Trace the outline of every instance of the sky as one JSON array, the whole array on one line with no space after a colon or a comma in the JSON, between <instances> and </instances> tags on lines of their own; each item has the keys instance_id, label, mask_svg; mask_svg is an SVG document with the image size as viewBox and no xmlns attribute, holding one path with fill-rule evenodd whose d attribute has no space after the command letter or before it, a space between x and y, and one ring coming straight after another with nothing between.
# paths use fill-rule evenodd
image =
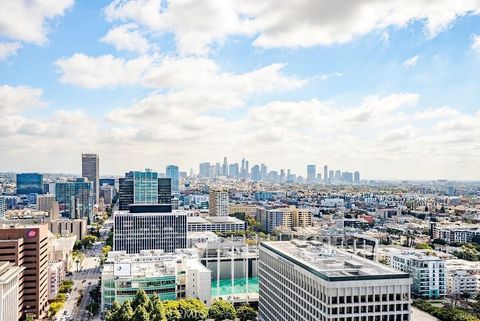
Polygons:
<instances>
[{"instance_id":1,"label":"sky","mask_svg":"<svg viewBox=\"0 0 480 321\"><path fill-rule=\"evenodd\" d=\"M269 170L288 169L305 177L307 164L316 164L318 173L325 163L332 169L361 172L363 179L443 179L480 180L480 0L296 0L95 0L0 0L0 171L20 171L81 173L81 153L99 153L101 175L151 168L164 173L166 164L178 164L183 171L198 170L198 162L222 162L225 155L231 163L247 158L251 165L265 163Z\"/></svg>"}]
</instances>

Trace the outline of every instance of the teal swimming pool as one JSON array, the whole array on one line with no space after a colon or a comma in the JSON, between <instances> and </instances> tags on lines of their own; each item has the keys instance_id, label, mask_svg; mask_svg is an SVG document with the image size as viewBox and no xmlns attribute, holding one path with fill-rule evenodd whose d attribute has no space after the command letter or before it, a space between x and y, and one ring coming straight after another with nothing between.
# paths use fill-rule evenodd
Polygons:
<instances>
[{"instance_id":1,"label":"teal swimming pool","mask_svg":"<svg viewBox=\"0 0 480 321\"><path fill-rule=\"evenodd\" d=\"M234 280L233 288L231 279L226 279L220 280L217 284L217 280L212 280L211 291L212 296L222 296L235 294L250 293L258 293L259 289L258 281L258 277L248 278L248 286L247 288L247 282L245 278L237 279Z\"/></svg>"}]
</instances>

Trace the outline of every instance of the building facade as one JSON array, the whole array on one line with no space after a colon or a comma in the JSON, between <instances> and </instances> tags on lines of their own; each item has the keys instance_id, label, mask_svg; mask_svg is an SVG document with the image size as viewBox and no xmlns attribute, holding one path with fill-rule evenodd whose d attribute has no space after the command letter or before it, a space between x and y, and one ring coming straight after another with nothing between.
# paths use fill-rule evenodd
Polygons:
<instances>
[{"instance_id":1,"label":"building facade","mask_svg":"<svg viewBox=\"0 0 480 321\"><path fill-rule=\"evenodd\" d=\"M234 217L224 216L210 216L208 217L188 217L187 220L188 232L215 232L219 233L236 232L241 232L245 231L246 227L246 222Z\"/></svg>"},{"instance_id":2,"label":"building facade","mask_svg":"<svg viewBox=\"0 0 480 321\"><path fill-rule=\"evenodd\" d=\"M445 261L440 258L433 256L428 256L420 253L408 252L392 254L390 261L390 266L395 269L404 272L409 273L412 279L412 293L415 297L424 298L439 298L445 296L446 292L446 272Z\"/></svg>"},{"instance_id":3,"label":"building facade","mask_svg":"<svg viewBox=\"0 0 480 321\"><path fill-rule=\"evenodd\" d=\"M3 226L0 230L0 253L2 260L10 262L24 269L20 277L19 286L19 304L15 306L18 307L18 318L27 314L33 314L37 319L45 317L48 310L48 228L46 224L20 227L16 226Z\"/></svg>"},{"instance_id":4,"label":"building facade","mask_svg":"<svg viewBox=\"0 0 480 321\"><path fill-rule=\"evenodd\" d=\"M260 245L259 274L259 321L383 321L406 321L411 320L410 303L410 287L411 281L408 274L399 272L374 262L328 247L321 243L311 242L291 241L293 242L265 242Z\"/></svg>"},{"instance_id":5,"label":"building facade","mask_svg":"<svg viewBox=\"0 0 480 321\"><path fill-rule=\"evenodd\" d=\"M43 194L43 175L38 173L21 173L16 175L17 195L38 194Z\"/></svg>"},{"instance_id":6,"label":"building facade","mask_svg":"<svg viewBox=\"0 0 480 321\"><path fill-rule=\"evenodd\" d=\"M175 165L168 165L166 168L166 178L170 178L171 180L171 191L172 195L174 195L178 197L179 193L179 167Z\"/></svg>"},{"instance_id":7,"label":"building facade","mask_svg":"<svg viewBox=\"0 0 480 321\"><path fill-rule=\"evenodd\" d=\"M93 221L93 184L85 179L78 178L74 181L56 183L55 192L55 198L59 204L61 216L72 218L87 218L91 221Z\"/></svg>"},{"instance_id":8,"label":"building facade","mask_svg":"<svg viewBox=\"0 0 480 321\"><path fill-rule=\"evenodd\" d=\"M20 278L24 269L25 268L16 266L12 263L4 261L0 261L0 320L5 321L16 321L19 319L19 315L18 310L13 307L19 306L19 286Z\"/></svg>"},{"instance_id":9,"label":"building facade","mask_svg":"<svg viewBox=\"0 0 480 321\"><path fill-rule=\"evenodd\" d=\"M153 251L141 251L136 254L114 251L109 253L102 272L102 283L101 288L102 298L101 311L109 310L115 300L121 303L134 297L139 288L143 288L149 296L156 292L162 300L173 300L186 297L197 298L206 304L210 306L211 290L211 271L201 264L196 251L192 250L178 250L174 253L166 253L159 250Z\"/></svg>"},{"instance_id":10,"label":"building facade","mask_svg":"<svg viewBox=\"0 0 480 321\"><path fill-rule=\"evenodd\" d=\"M187 214L183 211L157 212L157 206L152 206L150 210L146 205L144 212L114 211L114 251L125 251L128 253L138 253L143 250L155 250L159 249L170 252L187 247L186 237L187 233Z\"/></svg>"},{"instance_id":11,"label":"building facade","mask_svg":"<svg viewBox=\"0 0 480 321\"><path fill-rule=\"evenodd\" d=\"M93 194L93 200L94 204L98 204L99 202L99 156L96 154L82 154L82 177L87 178L89 182L92 182Z\"/></svg>"},{"instance_id":12,"label":"building facade","mask_svg":"<svg viewBox=\"0 0 480 321\"><path fill-rule=\"evenodd\" d=\"M210 190L209 193L209 215L212 216L228 216L229 214L229 200L228 191L220 190Z\"/></svg>"}]
</instances>

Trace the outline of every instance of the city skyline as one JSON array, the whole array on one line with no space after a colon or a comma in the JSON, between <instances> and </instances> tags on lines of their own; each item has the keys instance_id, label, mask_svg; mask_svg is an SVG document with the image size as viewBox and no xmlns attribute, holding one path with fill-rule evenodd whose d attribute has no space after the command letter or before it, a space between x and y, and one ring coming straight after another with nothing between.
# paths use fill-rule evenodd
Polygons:
<instances>
[{"instance_id":1,"label":"city skyline","mask_svg":"<svg viewBox=\"0 0 480 321\"><path fill-rule=\"evenodd\" d=\"M133 1L85 1L63 0L52 3L20 0L8 2L10 14L0 16L0 111L3 118L0 171L78 173L78 155L85 151L102 155L102 173L119 175L132 168L164 168L171 163L188 170L204 160L246 157L254 164L266 163L272 168L289 168L303 174L306 164L335 164L335 168L358 169L366 179L432 179L475 180L480 178L480 114L479 110L480 56L480 2L470 1L457 5L455 1L416 1L413 10L408 1L340 3L334 7L327 1L308 1L285 3L278 7L272 0L256 1L250 4L232 0L219 5L211 0L201 4L191 1L169 2L157 0Z\"/></svg>"}]
</instances>

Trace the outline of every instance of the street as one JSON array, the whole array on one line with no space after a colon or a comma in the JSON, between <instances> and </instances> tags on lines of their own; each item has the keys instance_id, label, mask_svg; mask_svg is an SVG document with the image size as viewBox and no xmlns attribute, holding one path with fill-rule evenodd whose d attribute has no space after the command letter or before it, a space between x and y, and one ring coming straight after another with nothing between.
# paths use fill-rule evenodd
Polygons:
<instances>
[{"instance_id":1,"label":"street","mask_svg":"<svg viewBox=\"0 0 480 321\"><path fill-rule=\"evenodd\" d=\"M99 265L102 252L103 242L98 242L85 252L85 257L77 273L75 266L72 279L74 282L73 290L63 308L57 315L57 320L65 321L72 320L76 321L93 319L90 311L87 311L87 305L91 302L90 293L97 285L100 279L101 274ZM83 296L79 305L77 303L83 293ZM100 320L99 315L94 319Z\"/></svg>"}]
</instances>

